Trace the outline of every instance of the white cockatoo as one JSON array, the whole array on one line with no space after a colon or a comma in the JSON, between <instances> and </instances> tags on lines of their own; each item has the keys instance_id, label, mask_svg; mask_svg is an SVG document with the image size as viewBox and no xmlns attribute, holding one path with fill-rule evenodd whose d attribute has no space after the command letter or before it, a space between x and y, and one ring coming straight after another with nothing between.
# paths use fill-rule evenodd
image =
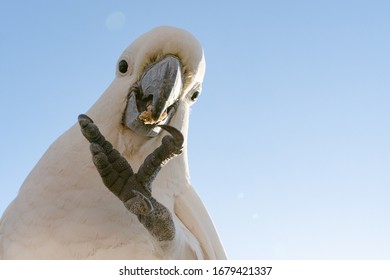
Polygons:
<instances>
[{"instance_id":1,"label":"white cockatoo","mask_svg":"<svg viewBox=\"0 0 390 280\"><path fill-rule=\"evenodd\" d=\"M186 138L188 130L189 110L201 91L205 67L203 51L199 43L189 32L173 27L158 27L141 36L122 53L116 67L116 77L109 87L85 115L79 115L79 121L53 143L27 177L15 199L5 211L0 222L0 258L7 259L225 259L226 255L210 216L189 181Z\"/></svg>"}]
</instances>

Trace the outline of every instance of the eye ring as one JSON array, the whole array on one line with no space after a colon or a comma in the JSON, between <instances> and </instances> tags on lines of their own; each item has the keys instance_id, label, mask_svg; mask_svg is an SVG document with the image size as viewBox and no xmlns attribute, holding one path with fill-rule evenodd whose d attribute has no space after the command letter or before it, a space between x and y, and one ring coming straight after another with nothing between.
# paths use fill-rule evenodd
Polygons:
<instances>
[{"instance_id":1,"label":"eye ring","mask_svg":"<svg viewBox=\"0 0 390 280\"><path fill-rule=\"evenodd\" d=\"M194 92L191 96L191 100L194 101L199 97L200 93L201 92L197 90L197 91Z\"/></svg>"},{"instance_id":2,"label":"eye ring","mask_svg":"<svg viewBox=\"0 0 390 280\"><path fill-rule=\"evenodd\" d=\"M128 70L128 64L126 60L121 60L118 64L118 71L123 74L125 74Z\"/></svg>"}]
</instances>

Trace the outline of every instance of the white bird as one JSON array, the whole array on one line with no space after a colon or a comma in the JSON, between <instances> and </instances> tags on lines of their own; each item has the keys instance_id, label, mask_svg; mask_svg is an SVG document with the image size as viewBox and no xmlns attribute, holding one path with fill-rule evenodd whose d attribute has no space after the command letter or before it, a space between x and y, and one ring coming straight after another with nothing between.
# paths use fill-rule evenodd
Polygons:
<instances>
[{"instance_id":1,"label":"white bird","mask_svg":"<svg viewBox=\"0 0 390 280\"><path fill-rule=\"evenodd\" d=\"M188 131L189 109L200 93L205 69L205 62L202 47L190 33L174 27L158 27L141 36L124 51L118 60L115 79L99 99L86 113L93 121L83 114L79 118L79 124L75 124L51 145L27 177L14 201L8 206L0 222L0 259L225 259L226 255L211 218L189 180L186 142ZM104 165L110 162L114 165L119 162L117 169L125 166L128 177L135 178L127 165L127 161L144 183L144 189L127 184L119 186L124 190L113 190L115 182L104 177ZM140 167L144 161L149 164L157 154L166 165L159 170L162 164L152 170L152 178L146 178L151 166ZM118 152L114 161L104 156L104 150L109 143L103 141L105 137ZM147 218L157 209L164 209L162 219ZM165 133L161 128L169 131L174 137L165 137L165 144L161 144ZM104 137L94 141L98 128ZM85 137L91 142L91 151L94 155L93 161ZM170 143L176 143L177 150L170 150ZM184 136L184 143L179 143L180 134ZM182 153L167 162L169 158L181 152L182 146ZM152 187L151 197L147 191ZM154 150L159 147L160 152Z\"/></svg>"}]
</instances>

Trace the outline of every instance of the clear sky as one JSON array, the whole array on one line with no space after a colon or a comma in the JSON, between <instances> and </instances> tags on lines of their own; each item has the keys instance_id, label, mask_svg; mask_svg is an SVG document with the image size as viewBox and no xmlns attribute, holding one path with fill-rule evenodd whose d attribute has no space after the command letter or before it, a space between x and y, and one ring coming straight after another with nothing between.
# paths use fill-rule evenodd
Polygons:
<instances>
[{"instance_id":1,"label":"clear sky","mask_svg":"<svg viewBox=\"0 0 390 280\"><path fill-rule=\"evenodd\" d=\"M158 25L173 25L191 31L202 44L205 52L207 67L202 94L191 113L189 140L189 158L191 179L213 218L229 257L235 259L390 259L390 15L390 1L346 1L342 0L314 1L202 1L79 1L2 1L0 5L0 83L1 157L0 214L15 196L24 179L51 143L76 121L78 114L85 112L105 90L114 77L116 60L126 46L140 35Z\"/></svg>"}]
</instances>

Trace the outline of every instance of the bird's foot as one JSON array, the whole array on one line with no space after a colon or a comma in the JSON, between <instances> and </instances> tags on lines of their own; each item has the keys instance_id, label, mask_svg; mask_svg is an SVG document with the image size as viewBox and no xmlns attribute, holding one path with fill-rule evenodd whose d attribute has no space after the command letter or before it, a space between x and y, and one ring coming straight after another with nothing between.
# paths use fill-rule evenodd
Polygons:
<instances>
[{"instance_id":1,"label":"bird's foot","mask_svg":"<svg viewBox=\"0 0 390 280\"><path fill-rule=\"evenodd\" d=\"M93 123L92 119L85 115L80 115L78 119L82 133L90 143L90 148L93 162L99 173L105 186L123 202L125 206L129 211L137 216L139 220L145 227L157 240L161 241L172 240L175 235L175 229L171 213L167 208L152 197L152 183L161 168L173 157L181 153L183 146L184 138L180 131L173 127L165 125L160 126L171 134L163 137L162 144L149 155L139 169L135 174L127 161L105 138L100 132L97 126Z\"/></svg>"}]
</instances>

